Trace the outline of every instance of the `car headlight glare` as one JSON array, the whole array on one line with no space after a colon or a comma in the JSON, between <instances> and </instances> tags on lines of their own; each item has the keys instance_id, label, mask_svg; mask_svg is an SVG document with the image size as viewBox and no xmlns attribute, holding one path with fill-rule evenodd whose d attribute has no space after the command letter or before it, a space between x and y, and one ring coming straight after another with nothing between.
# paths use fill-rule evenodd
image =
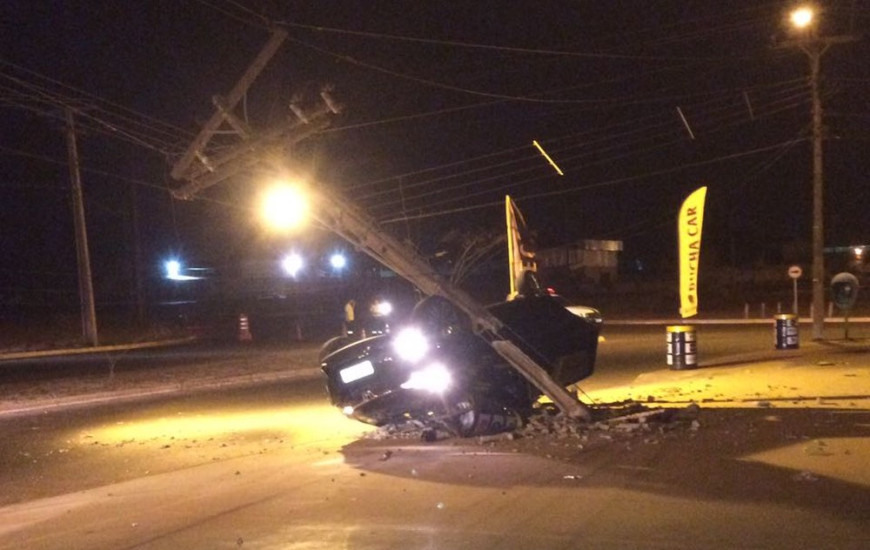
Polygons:
<instances>
[{"instance_id":1,"label":"car headlight glare","mask_svg":"<svg viewBox=\"0 0 870 550\"><path fill-rule=\"evenodd\" d=\"M393 346L396 353L400 358L413 363L417 362L425 356L429 349L429 345L428 341L421 331L417 328L409 327L398 332L393 342Z\"/></svg>"},{"instance_id":2,"label":"car headlight glare","mask_svg":"<svg viewBox=\"0 0 870 550\"><path fill-rule=\"evenodd\" d=\"M452 378L450 373L444 365L439 363L433 363L422 369L412 372L409 379L400 386L405 389L423 390L435 393L442 393L450 386Z\"/></svg>"}]
</instances>

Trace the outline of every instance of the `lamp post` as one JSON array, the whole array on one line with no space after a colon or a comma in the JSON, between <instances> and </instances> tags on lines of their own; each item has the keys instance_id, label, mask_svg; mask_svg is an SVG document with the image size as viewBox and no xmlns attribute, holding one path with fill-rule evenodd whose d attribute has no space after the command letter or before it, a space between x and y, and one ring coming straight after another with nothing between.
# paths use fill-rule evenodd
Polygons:
<instances>
[{"instance_id":1,"label":"lamp post","mask_svg":"<svg viewBox=\"0 0 870 550\"><path fill-rule=\"evenodd\" d=\"M821 57L831 44L855 41L855 37L847 36L820 37L816 31L817 26L815 10L811 7L802 7L790 12L790 22L802 35L798 39L782 42L781 47L798 47L808 56L810 67L810 80L812 107L812 123L813 145L812 149L813 191L812 256L812 339L817 340L823 339L825 303L824 274L824 191L822 105L819 92L820 66Z\"/></svg>"}]
</instances>

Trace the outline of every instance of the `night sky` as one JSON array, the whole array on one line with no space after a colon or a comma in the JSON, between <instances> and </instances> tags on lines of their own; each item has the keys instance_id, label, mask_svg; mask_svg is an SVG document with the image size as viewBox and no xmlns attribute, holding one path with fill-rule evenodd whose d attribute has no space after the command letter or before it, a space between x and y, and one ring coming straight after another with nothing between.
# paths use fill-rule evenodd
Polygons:
<instances>
[{"instance_id":1,"label":"night sky","mask_svg":"<svg viewBox=\"0 0 870 550\"><path fill-rule=\"evenodd\" d=\"M0 58L0 192L2 196L0 291L6 300L21 288L47 295L75 292L75 263L64 109L74 111L95 282L100 299L108 302L128 292L137 250L145 269L155 272L170 253L197 265L224 266L273 253L291 243L262 231L252 207L263 175L257 167L209 189L192 201L173 200L170 190L181 186L168 172L214 109L211 96L226 95L269 38L269 25L282 25L290 37L251 87L240 113L255 131L264 132L292 118L288 105L294 94L313 104L322 85L330 84L344 109L328 129L294 146L286 164L320 184L346 193L391 231L430 252L447 231L502 232L504 194L512 194L544 246L588 238L623 240L626 264L650 268L674 261L676 213L684 197L700 185L709 186L703 260L736 267L784 261L783 250L809 250L811 235L811 102L807 54L777 45L794 37L785 21L790 2L638 1L323 1L233 0L55 1L5 0L0 7L3 34ZM870 244L870 62L870 40L831 46L822 59L825 124L826 246ZM864 1L823 2L822 36L861 35L870 23L870 6ZM537 139L566 174L559 176L531 144ZM315 241L324 237L312 232L298 240Z\"/></svg>"}]
</instances>

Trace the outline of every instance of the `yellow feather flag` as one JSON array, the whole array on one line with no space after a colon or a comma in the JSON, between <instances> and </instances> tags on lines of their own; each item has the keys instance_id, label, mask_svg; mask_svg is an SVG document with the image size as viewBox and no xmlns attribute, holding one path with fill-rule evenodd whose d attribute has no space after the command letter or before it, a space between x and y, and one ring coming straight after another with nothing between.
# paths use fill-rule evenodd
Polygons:
<instances>
[{"instance_id":1,"label":"yellow feather flag","mask_svg":"<svg viewBox=\"0 0 870 550\"><path fill-rule=\"evenodd\" d=\"M510 196L506 196L505 202L510 280L510 293L507 299L512 299L517 296L519 286L526 271L537 272L534 244L528 233L525 221L515 202L511 200Z\"/></svg>"},{"instance_id":2,"label":"yellow feather flag","mask_svg":"<svg viewBox=\"0 0 870 550\"><path fill-rule=\"evenodd\" d=\"M683 318L694 316L698 311L698 279L704 209L707 187L701 187L686 198L680 210L678 221L678 244L680 275L680 313Z\"/></svg>"}]
</instances>

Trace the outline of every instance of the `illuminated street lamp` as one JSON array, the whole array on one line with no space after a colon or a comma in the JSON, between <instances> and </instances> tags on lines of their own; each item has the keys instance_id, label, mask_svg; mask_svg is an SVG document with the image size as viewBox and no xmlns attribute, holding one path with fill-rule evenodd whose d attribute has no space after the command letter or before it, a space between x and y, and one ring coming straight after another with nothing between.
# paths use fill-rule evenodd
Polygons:
<instances>
[{"instance_id":1,"label":"illuminated street lamp","mask_svg":"<svg viewBox=\"0 0 870 550\"><path fill-rule=\"evenodd\" d=\"M181 269L181 265L179 261L175 260L167 260L164 265L166 274L166 278L172 280L177 280L180 275Z\"/></svg>"},{"instance_id":2,"label":"illuminated street lamp","mask_svg":"<svg viewBox=\"0 0 870 550\"><path fill-rule=\"evenodd\" d=\"M182 271L190 271L189 269L185 269L181 262L175 259L171 259L164 262L165 275L166 279L174 281L188 281L200 279L202 277L198 277L184 274Z\"/></svg>"},{"instance_id":3,"label":"illuminated street lamp","mask_svg":"<svg viewBox=\"0 0 870 550\"><path fill-rule=\"evenodd\" d=\"M814 11L812 7L805 6L793 10L790 16L790 20L795 28L802 29L807 27L813 24L814 15Z\"/></svg>"},{"instance_id":4,"label":"illuminated street lamp","mask_svg":"<svg viewBox=\"0 0 870 550\"><path fill-rule=\"evenodd\" d=\"M798 47L807 54L810 64L810 80L812 100L813 164L813 209L812 244L812 339L817 340L823 339L825 294L824 279L824 256L823 203L824 191L823 168L823 148L822 107L819 90L820 64L821 56L831 44L855 41L852 36L819 37L816 29L818 24L814 8L804 6L791 12L790 19L792 24L802 35L797 39L784 42L781 47Z\"/></svg>"},{"instance_id":5,"label":"illuminated street lamp","mask_svg":"<svg viewBox=\"0 0 870 550\"><path fill-rule=\"evenodd\" d=\"M300 227L307 220L309 209L308 199L300 187L283 183L276 185L263 194L261 201L263 218L271 228L280 231L288 231Z\"/></svg>"}]
</instances>

